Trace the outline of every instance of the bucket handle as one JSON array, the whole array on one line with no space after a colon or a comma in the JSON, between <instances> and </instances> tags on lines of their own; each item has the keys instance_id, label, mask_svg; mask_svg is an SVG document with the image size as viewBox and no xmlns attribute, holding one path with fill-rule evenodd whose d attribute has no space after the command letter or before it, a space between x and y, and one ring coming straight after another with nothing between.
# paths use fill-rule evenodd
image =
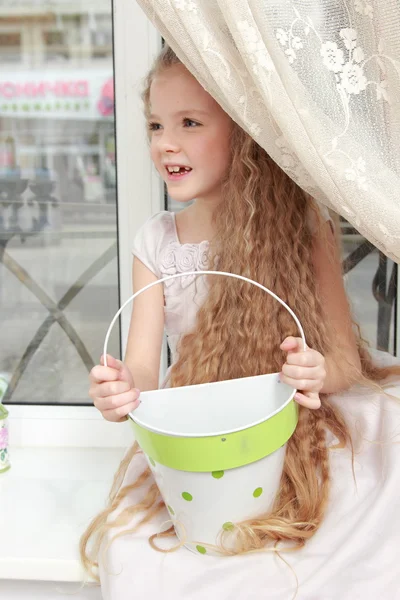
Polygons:
<instances>
[{"instance_id":1,"label":"bucket handle","mask_svg":"<svg viewBox=\"0 0 400 600\"><path fill-rule=\"evenodd\" d=\"M112 329L116 321L126 306L142 293L156 285L160 284L173 279L191 275L221 275L234 278L248 282L263 290L279 302L290 314L294 320L298 328L303 344L303 350L307 349L304 331L298 318L291 308L274 293L262 285L246 277L227 272L213 271L189 271L168 276L153 282L147 285L128 298L117 312L111 322L105 338L103 354L104 354L104 365L107 366L107 348Z\"/></svg>"}]
</instances>

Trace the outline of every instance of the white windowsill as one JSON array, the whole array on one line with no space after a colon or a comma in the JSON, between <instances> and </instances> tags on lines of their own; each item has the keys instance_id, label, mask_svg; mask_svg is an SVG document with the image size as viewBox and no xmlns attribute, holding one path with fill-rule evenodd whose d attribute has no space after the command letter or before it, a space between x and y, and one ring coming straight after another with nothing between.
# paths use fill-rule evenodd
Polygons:
<instances>
[{"instance_id":1,"label":"white windowsill","mask_svg":"<svg viewBox=\"0 0 400 600\"><path fill-rule=\"evenodd\" d=\"M8 405L11 469L0 475L0 579L81 582L84 578L78 555L78 544L80 536L89 522L105 505L114 474L125 451L133 442L133 435L129 423L110 423L104 420L99 412L93 407L82 407L15 405Z\"/></svg>"},{"instance_id":2,"label":"white windowsill","mask_svg":"<svg viewBox=\"0 0 400 600\"><path fill-rule=\"evenodd\" d=\"M93 407L75 406L59 406L7 405L9 415L10 443L15 447L68 447L111 448L126 447L132 443L132 431L128 422L124 423L112 423L105 421L97 409Z\"/></svg>"},{"instance_id":3,"label":"white windowsill","mask_svg":"<svg viewBox=\"0 0 400 600\"><path fill-rule=\"evenodd\" d=\"M12 446L10 450L12 466L9 471L0 475L0 580L9 579L76 582L81 582L85 578L78 557L78 544L80 536L93 516L104 507L115 471L124 453L124 448L44 448L32 447L20 448Z\"/></svg>"}]
</instances>

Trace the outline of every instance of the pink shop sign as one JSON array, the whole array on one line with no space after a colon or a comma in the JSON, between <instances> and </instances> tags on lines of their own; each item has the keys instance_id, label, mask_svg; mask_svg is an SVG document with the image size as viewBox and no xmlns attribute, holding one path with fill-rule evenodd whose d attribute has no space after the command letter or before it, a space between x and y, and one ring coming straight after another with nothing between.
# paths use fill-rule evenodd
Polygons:
<instances>
[{"instance_id":1,"label":"pink shop sign","mask_svg":"<svg viewBox=\"0 0 400 600\"><path fill-rule=\"evenodd\" d=\"M57 81L41 81L35 82L31 81L23 82L18 82L6 81L0 82L0 98L6 99L39 98L55 97L60 98L84 98L88 97L90 93L88 80L59 80Z\"/></svg>"}]
</instances>

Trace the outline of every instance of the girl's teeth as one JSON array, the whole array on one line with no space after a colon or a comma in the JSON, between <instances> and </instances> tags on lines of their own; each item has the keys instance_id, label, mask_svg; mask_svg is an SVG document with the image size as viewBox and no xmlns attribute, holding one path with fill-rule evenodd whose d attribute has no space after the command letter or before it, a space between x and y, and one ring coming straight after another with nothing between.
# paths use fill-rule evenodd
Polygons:
<instances>
[{"instance_id":1,"label":"girl's teeth","mask_svg":"<svg viewBox=\"0 0 400 600\"><path fill-rule=\"evenodd\" d=\"M191 170L189 167L184 167L175 166L171 167L167 167L168 171L171 173L178 173L182 170L187 172Z\"/></svg>"}]
</instances>

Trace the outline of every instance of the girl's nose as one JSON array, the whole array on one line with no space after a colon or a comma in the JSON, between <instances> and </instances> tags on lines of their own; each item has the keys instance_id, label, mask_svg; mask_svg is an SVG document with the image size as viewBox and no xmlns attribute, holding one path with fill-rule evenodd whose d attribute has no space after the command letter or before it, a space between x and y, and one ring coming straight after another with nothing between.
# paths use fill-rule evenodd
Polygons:
<instances>
[{"instance_id":1,"label":"girl's nose","mask_svg":"<svg viewBox=\"0 0 400 600\"><path fill-rule=\"evenodd\" d=\"M180 145L177 139L170 135L164 131L158 140L158 143L160 151L174 153L179 152L180 148Z\"/></svg>"}]
</instances>

